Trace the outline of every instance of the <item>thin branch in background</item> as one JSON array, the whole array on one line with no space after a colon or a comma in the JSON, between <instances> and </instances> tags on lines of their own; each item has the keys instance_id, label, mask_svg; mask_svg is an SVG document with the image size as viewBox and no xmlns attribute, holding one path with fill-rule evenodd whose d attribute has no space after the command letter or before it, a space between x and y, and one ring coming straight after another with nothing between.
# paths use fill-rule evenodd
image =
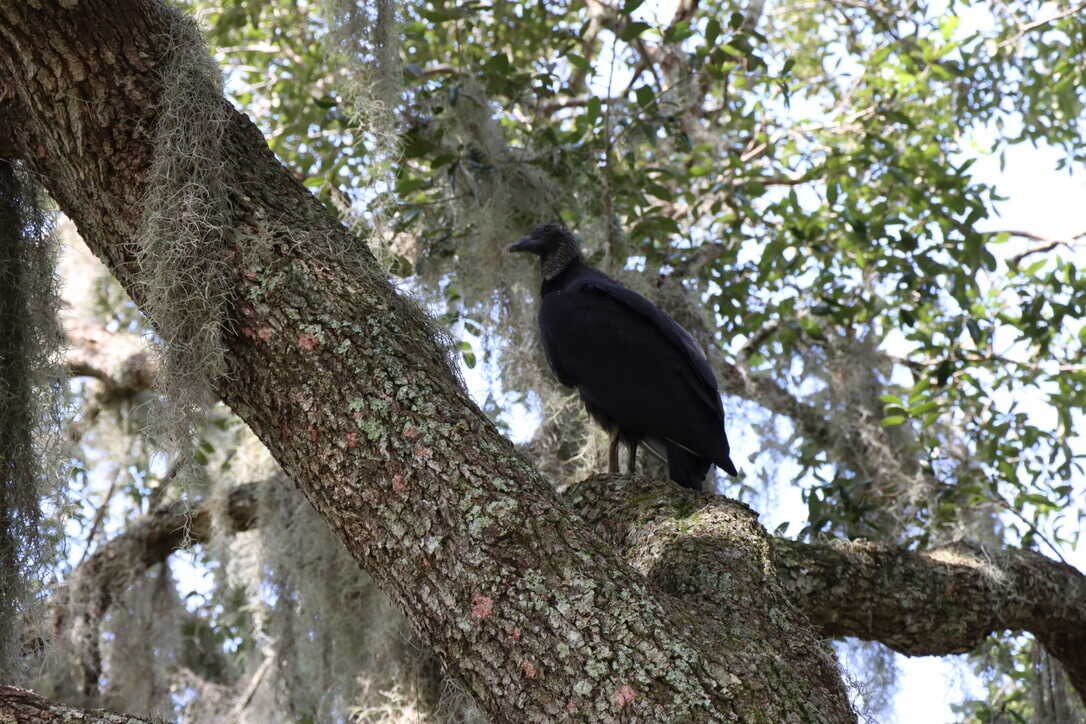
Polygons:
<instances>
[{"instance_id":1,"label":"thin branch in background","mask_svg":"<svg viewBox=\"0 0 1086 724\"><path fill-rule=\"evenodd\" d=\"M1001 48L1016 44L1028 33L1043 27L1054 22L1068 17L1086 9L1086 1L1050 17L1019 26L1017 34L1013 37L1000 43L999 46Z\"/></svg>"},{"instance_id":2,"label":"thin branch in background","mask_svg":"<svg viewBox=\"0 0 1086 724\"><path fill-rule=\"evenodd\" d=\"M780 323L772 323L764 326L759 333L750 339L739 352L739 356L744 360L749 360L750 356L762 346L768 338L775 334L780 328Z\"/></svg>"},{"instance_id":3,"label":"thin branch in background","mask_svg":"<svg viewBox=\"0 0 1086 724\"><path fill-rule=\"evenodd\" d=\"M118 466L113 476L108 489L103 497L102 501L97 507L94 519L86 540L79 564L81 564L86 560L92 549L95 538L104 518L110 504L112 498L118 486L121 476L124 471L123 467Z\"/></svg>"},{"instance_id":4,"label":"thin branch in background","mask_svg":"<svg viewBox=\"0 0 1086 724\"><path fill-rule=\"evenodd\" d=\"M605 154L605 166L602 180L603 186L604 222L606 226L606 234L609 262L613 263L617 256L617 236L615 232L615 226L613 206L613 191L611 187L613 142L611 128L611 104L607 104L604 112ZM617 52L613 41L610 48L611 54L606 94L609 99L612 95L612 85Z\"/></svg>"},{"instance_id":5,"label":"thin branch in background","mask_svg":"<svg viewBox=\"0 0 1086 724\"><path fill-rule=\"evenodd\" d=\"M112 398L119 391L121 386L104 370L84 361L69 359L66 366L68 378L83 377L89 377L97 380L103 383L105 395Z\"/></svg>"},{"instance_id":6,"label":"thin branch in background","mask_svg":"<svg viewBox=\"0 0 1086 724\"><path fill-rule=\"evenodd\" d=\"M1012 257L1008 261L1008 266L1013 269L1017 267L1023 259L1031 255L1050 251L1061 246L1070 248L1085 246L1083 242L1086 238L1086 231L1077 234L1067 239L1055 239L1020 230L998 230L983 233L989 236L1005 234L1011 237L1016 237L1038 242L1040 245Z\"/></svg>"},{"instance_id":7,"label":"thin branch in background","mask_svg":"<svg viewBox=\"0 0 1086 724\"><path fill-rule=\"evenodd\" d=\"M1057 546L1033 523L1026 518L1023 514L1011 505L997 492L993 488L992 493L995 502L1013 515L1026 525L1031 532L1046 544L1059 560L1066 565L1070 565L1064 557Z\"/></svg>"}]
</instances>

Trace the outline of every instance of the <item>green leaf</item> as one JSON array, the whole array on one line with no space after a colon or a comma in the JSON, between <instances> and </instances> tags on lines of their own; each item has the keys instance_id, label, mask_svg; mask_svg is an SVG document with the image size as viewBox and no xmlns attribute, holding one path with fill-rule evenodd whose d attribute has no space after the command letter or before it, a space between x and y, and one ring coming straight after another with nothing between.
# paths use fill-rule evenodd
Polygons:
<instances>
[{"instance_id":1,"label":"green leaf","mask_svg":"<svg viewBox=\"0 0 1086 724\"><path fill-rule=\"evenodd\" d=\"M918 417L939 409L941 406L940 402L936 401L928 401L921 404L909 408L909 415L911 416Z\"/></svg>"},{"instance_id":2,"label":"green leaf","mask_svg":"<svg viewBox=\"0 0 1086 724\"><path fill-rule=\"evenodd\" d=\"M662 200L670 202L674 200L674 194L668 189L666 187L646 179L643 183L645 190L652 195Z\"/></svg>"},{"instance_id":3,"label":"green leaf","mask_svg":"<svg viewBox=\"0 0 1086 724\"><path fill-rule=\"evenodd\" d=\"M461 351L461 356L464 362L467 367L473 369L476 363L476 357L470 343L466 341L461 341L458 346Z\"/></svg>"},{"instance_id":4,"label":"green leaf","mask_svg":"<svg viewBox=\"0 0 1086 724\"><path fill-rule=\"evenodd\" d=\"M974 319L969 319L966 323L967 328L973 341L978 347L982 345L983 341L983 332L978 322Z\"/></svg>"},{"instance_id":5,"label":"green leaf","mask_svg":"<svg viewBox=\"0 0 1086 724\"><path fill-rule=\"evenodd\" d=\"M591 63L582 56L576 53L568 52L570 53L566 53L565 58L575 67L583 71L591 71Z\"/></svg>"},{"instance_id":6,"label":"green leaf","mask_svg":"<svg viewBox=\"0 0 1086 724\"><path fill-rule=\"evenodd\" d=\"M405 277L410 276L413 270L413 266L407 258L400 255L395 255L392 259L389 271L392 275L399 277Z\"/></svg>"},{"instance_id":7,"label":"green leaf","mask_svg":"<svg viewBox=\"0 0 1086 724\"><path fill-rule=\"evenodd\" d=\"M589 124L590 125L594 124L597 119L600 118L602 105L601 100L597 97L594 96L589 99L586 108L586 118Z\"/></svg>"},{"instance_id":8,"label":"green leaf","mask_svg":"<svg viewBox=\"0 0 1086 724\"><path fill-rule=\"evenodd\" d=\"M721 25L717 19L714 17L708 20L705 32L705 38L706 46L710 48L714 46L717 38L719 37L722 31Z\"/></svg>"},{"instance_id":9,"label":"green leaf","mask_svg":"<svg viewBox=\"0 0 1086 724\"><path fill-rule=\"evenodd\" d=\"M428 187L431 183L428 179L422 178L404 178L397 181L395 188L397 193L403 195L422 188Z\"/></svg>"},{"instance_id":10,"label":"green leaf","mask_svg":"<svg viewBox=\"0 0 1086 724\"><path fill-rule=\"evenodd\" d=\"M901 424L905 422L906 418L903 416L897 415L882 418L881 424L883 427L887 427L896 426Z\"/></svg>"},{"instance_id":11,"label":"green leaf","mask_svg":"<svg viewBox=\"0 0 1086 724\"><path fill-rule=\"evenodd\" d=\"M650 24L640 21L632 21L625 24L618 35L619 39L625 42L630 42L639 36L645 31L651 28Z\"/></svg>"}]
</instances>

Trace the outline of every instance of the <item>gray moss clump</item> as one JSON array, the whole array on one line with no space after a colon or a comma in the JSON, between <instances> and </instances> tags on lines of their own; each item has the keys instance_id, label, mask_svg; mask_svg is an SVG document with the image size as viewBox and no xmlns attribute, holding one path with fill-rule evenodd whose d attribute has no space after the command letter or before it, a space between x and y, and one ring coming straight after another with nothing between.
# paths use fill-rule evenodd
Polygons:
<instances>
[{"instance_id":1,"label":"gray moss clump","mask_svg":"<svg viewBox=\"0 0 1086 724\"><path fill-rule=\"evenodd\" d=\"M41 192L22 169L0 158L0 680L10 683L26 682L25 657L21 657L25 627L35 618L29 610L42 596L48 547L39 502L44 495L61 489L61 427L63 386L58 357L63 339L55 315L58 306L55 271L56 248L48 215L44 212Z\"/></svg>"},{"instance_id":2,"label":"gray moss clump","mask_svg":"<svg viewBox=\"0 0 1086 724\"><path fill-rule=\"evenodd\" d=\"M138 237L138 254L143 273L143 307L158 331L162 367L156 381L162 404L160 432L177 447L185 448L191 440L207 406L215 400L211 385L224 374L223 326L229 295L227 252L229 199L224 170L223 137L232 111L222 96L222 80L195 24L178 13L171 13L170 33L164 44L166 51L161 63L162 89L154 135L154 150Z\"/></svg>"},{"instance_id":3,"label":"gray moss clump","mask_svg":"<svg viewBox=\"0 0 1086 724\"><path fill-rule=\"evenodd\" d=\"M329 29L327 42L338 68L336 74L337 88L346 101L353 134L361 139L370 156L363 178L355 179L360 188L370 188L374 193L368 201L366 215L360 215L353 209L339 204L341 214L359 236L368 240L370 249L387 269L393 261L387 224L392 196L385 192L395 184L395 165L402 155L396 113L403 89L402 72L399 50L399 21L396 3L391 0L321 0L321 10Z\"/></svg>"}]
</instances>

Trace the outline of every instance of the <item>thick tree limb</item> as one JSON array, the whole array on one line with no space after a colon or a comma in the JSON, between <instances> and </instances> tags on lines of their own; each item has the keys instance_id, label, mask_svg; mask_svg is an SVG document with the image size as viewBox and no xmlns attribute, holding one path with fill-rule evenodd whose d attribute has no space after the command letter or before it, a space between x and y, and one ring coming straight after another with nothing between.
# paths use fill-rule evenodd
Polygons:
<instances>
[{"instance_id":1,"label":"thick tree limb","mask_svg":"<svg viewBox=\"0 0 1086 724\"><path fill-rule=\"evenodd\" d=\"M52 702L29 690L0 684L0 722L9 722L21 724L49 724L53 722L62 723L77 721L83 724L135 724L141 722L151 724L161 720L139 717L129 714L121 714L99 709L95 710L81 709Z\"/></svg>"},{"instance_id":2,"label":"thick tree limb","mask_svg":"<svg viewBox=\"0 0 1086 724\"><path fill-rule=\"evenodd\" d=\"M975 648L988 633L1005 630L1030 631L1064 666L1074 686L1086 701L1086 576L1074 568L1031 551L1012 549L988 550L965 542L920 552L864 541L839 541L815 546L774 538L773 545L781 581L826 636L850 636L879 641L907 655L940 655L966 652Z\"/></svg>"},{"instance_id":3,"label":"thick tree limb","mask_svg":"<svg viewBox=\"0 0 1086 724\"><path fill-rule=\"evenodd\" d=\"M977 647L988 634L1009 629L1030 632L1062 663L1078 693L1086 700L1086 577L1076 569L1033 552L1013 549L990 551L963 543L921 552L865 541L840 541L815 545L767 537L774 576L746 568L751 559L736 558L732 519L755 519L749 508L725 498L694 495L665 482L602 475L571 487L566 494L585 518L600 527L635 567L668 592L721 606L715 615L740 615L727 596L740 576L750 576L750 587L767 586L765 604L788 608L775 600L779 581L780 595L802 610L824 636L873 639L908 655L942 655L967 652Z\"/></svg>"},{"instance_id":4,"label":"thick tree limb","mask_svg":"<svg viewBox=\"0 0 1086 724\"><path fill-rule=\"evenodd\" d=\"M753 626L769 632L775 626L757 591L732 591L739 620L713 620L699 608L659 594L568 510L465 395L414 307L400 297L343 227L276 161L254 125L218 99L227 118L222 153L230 247L222 251L235 301L225 335L227 376L214 382L218 392L256 433L350 551L402 608L422 637L467 684L477 700L495 719L519 721L560 719L847 721L853 718L835 668L823 655L810 627L792 624L759 642L741 639ZM77 3L1 3L0 8L0 87L13 88L22 116L17 148L138 305L146 301L147 287L135 250L152 148L164 41L175 18L158 2L83 0ZM736 556L764 555L768 548L754 544L737 549ZM736 540L760 540L752 526L735 530ZM778 664L751 669L752 657Z\"/></svg>"}]
</instances>

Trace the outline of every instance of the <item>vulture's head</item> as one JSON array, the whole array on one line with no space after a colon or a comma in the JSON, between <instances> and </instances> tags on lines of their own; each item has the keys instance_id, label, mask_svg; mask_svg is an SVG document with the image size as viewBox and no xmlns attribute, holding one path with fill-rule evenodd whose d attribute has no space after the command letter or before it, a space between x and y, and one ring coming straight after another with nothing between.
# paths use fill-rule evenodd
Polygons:
<instances>
[{"instance_id":1,"label":"vulture's head","mask_svg":"<svg viewBox=\"0 0 1086 724\"><path fill-rule=\"evenodd\" d=\"M538 255L540 259L544 279L550 279L556 276L571 263L582 259L578 242L570 230L559 224L549 223L537 227L518 241L508 246L507 250L513 252L526 252Z\"/></svg>"}]
</instances>

